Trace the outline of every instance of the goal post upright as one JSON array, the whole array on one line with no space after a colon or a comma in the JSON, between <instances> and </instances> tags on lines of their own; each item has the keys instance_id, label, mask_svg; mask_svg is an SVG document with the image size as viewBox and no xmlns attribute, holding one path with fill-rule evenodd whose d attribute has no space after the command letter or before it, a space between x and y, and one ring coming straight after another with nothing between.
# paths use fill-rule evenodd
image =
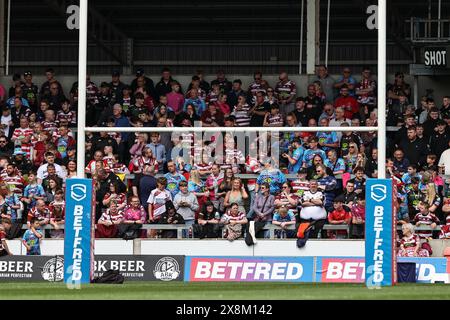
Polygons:
<instances>
[{"instance_id":1,"label":"goal post upright","mask_svg":"<svg viewBox=\"0 0 450 320\"><path fill-rule=\"evenodd\" d=\"M386 160L386 12L387 14L386 5L386 0L378 0L378 64L377 91L378 125L377 135L378 149L378 179L386 179L386 174L385 164Z\"/></svg>"}]
</instances>

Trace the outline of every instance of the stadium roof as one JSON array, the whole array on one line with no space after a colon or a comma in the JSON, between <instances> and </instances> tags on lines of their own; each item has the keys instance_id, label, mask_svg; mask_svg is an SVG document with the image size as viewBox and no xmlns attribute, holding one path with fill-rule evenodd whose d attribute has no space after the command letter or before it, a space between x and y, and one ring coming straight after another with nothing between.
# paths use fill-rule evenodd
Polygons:
<instances>
[{"instance_id":1,"label":"stadium roof","mask_svg":"<svg viewBox=\"0 0 450 320\"><path fill-rule=\"evenodd\" d=\"M299 37L301 0L287 1L248 0L244 1L232 0L205 1L185 0L159 1L130 0L126 1L96 0L89 4L129 37L137 41L185 40L220 40L273 41L298 41ZM76 40L78 34L67 30L63 11L58 13L49 3L58 3L66 6L79 1L12 0L12 41L49 40ZM370 32L366 27L366 8L371 4L376 4L376 1L353 0L343 1L333 0L331 4L330 38L334 41L352 41L376 39L376 32ZM399 37L407 27L405 20L412 16L426 17L428 10L428 1L419 1L398 0L389 2L388 12L389 14L388 25ZM323 35L326 25L326 14L327 0L321 0L321 28ZM450 16L450 2L442 1L442 17ZM437 5L433 6L433 17L437 17Z\"/></svg>"}]
</instances>

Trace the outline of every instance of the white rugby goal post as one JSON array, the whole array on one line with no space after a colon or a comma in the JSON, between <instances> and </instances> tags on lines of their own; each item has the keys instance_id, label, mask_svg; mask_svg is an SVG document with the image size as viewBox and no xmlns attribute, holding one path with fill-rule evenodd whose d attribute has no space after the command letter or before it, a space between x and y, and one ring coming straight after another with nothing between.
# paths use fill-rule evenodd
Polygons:
<instances>
[{"instance_id":1,"label":"white rugby goal post","mask_svg":"<svg viewBox=\"0 0 450 320\"><path fill-rule=\"evenodd\" d=\"M386 0L379 0L378 17L378 95L377 99L378 117L378 127L351 127L351 131L364 132L377 131L378 147L378 178L385 178L386 140L386 100L385 96L386 92ZM78 80L79 86L78 109L77 154L77 176L84 179L85 147L85 131L98 132L109 132L113 129L109 127L86 127L85 121L86 113L86 95L87 49L88 0L80 0L80 8L79 49L79 59ZM345 131L350 131L348 127L300 127L296 128L288 127L265 128L251 127L222 128L212 127L196 127L187 129L180 127L163 128L157 127L152 128L144 127L131 127L129 128L113 128L117 132L200 132L204 133L209 132L257 132L261 131L270 132L292 132L296 131L305 132L332 131L340 132Z\"/></svg>"}]
</instances>

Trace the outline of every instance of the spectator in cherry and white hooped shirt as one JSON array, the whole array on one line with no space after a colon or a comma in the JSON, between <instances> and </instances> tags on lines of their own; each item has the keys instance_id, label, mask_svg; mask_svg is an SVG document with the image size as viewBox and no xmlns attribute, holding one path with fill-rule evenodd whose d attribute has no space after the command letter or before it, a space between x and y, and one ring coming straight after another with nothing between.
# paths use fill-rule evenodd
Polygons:
<instances>
[{"instance_id":1,"label":"spectator in cherry and white hooped shirt","mask_svg":"<svg viewBox=\"0 0 450 320\"><path fill-rule=\"evenodd\" d=\"M11 138L11 141L14 142L18 141L18 143L21 143L23 139L27 136L29 136L33 135L33 129L29 127L29 122L27 118L25 117L21 117L20 120L19 124L19 128L15 129Z\"/></svg>"},{"instance_id":2,"label":"spectator in cherry and white hooped shirt","mask_svg":"<svg viewBox=\"0 0 450 320\"><path fill-rule=\"evenodd\" d=\"M37 200L35 207L30 210L29 211L27 215L27 224L29 228L31 227L30 222L32 218L36 218L39 222L39 226L44 226L50 223L50 211L43 200Z\"/></svg>"},{"instance_id":3,"label":"spectator in cherry and white hooped shirt","mask_svg":"<svg viewBox=\"0 0 450 320\"><path fill-rule=\"evenodd\" d=\"M293 80L289 80L287 72L280 72L279 79L280 81L276 84L275 91L275 95L278 100L278 104L280 105L280 111L284 116L295 109L295 103L294 99L295 99L297 93L296 84Z\"/></svg>"},{"instance_id":4,"label":"spectator in cherry and white hooped shirt","mask_svg":"<svg viewBox=\"0 0 450 320\"><path fill-rule=\"evenodd\" d=\"M46 110L44 114L44 120L42 123L44 130L51 132L53 132L57 130L58 128L58 126L56 122L55 121L55 112L52 110Z\"/></svg>"},{"instance_id":5,"label":"spectator in cherry and white hooped shirt","mask_svg":"<svg viewBox=\"0 0 450 320\"><path fill-rule=\"evenodd\" d=\"M418 206L419 212L414 218L414 222L416 226L420 227L421 225L425 226L429 226L433 229L437 228L436 227L440 222L436 215L435 214L430 212L429 210L430 206L428 203L424 202L420 202ZM417 234L421 239L428 239L432 237L432 233L434 233L430 230L421 230L417 232Z\"/></svg>"},{"instance_id":6,"label":"spectator in cherry and white hooped shirt","mask_svg":"<svg viewBox=\"0 0 450 320\"><path fill-rule=\"evenodd\" d=\"M23 194L23 191L26 183L22 176L18 170L15 164L11 163L7 165L6 170L6 176L2 177L3 181L13 193L17 194L20 198Z\"/></svg>"},{"instance_id":7,"label":"spectator in cherry and white hooped shirt","mask_svg":"<svg viewBox=\"0 0 450 320\"><path fill-rule=\"evenodd\" d=\"M402 230L403 236L400 241L400 246L398 256L403 257L429 257L429 253L427 249L422 249L421 246L420 237L414 233L415 230L413 224L407 223L402 225Z\"/></svg>"},{"instance_id":8,"label":"spectator in cherry and white hooped shirt","mask_svg":"<svg viewBox=\"0 0 450 320\"><path fill-rule=\"evenodd\" d=\"M118 209L117 205L113 200L107 210L103 212L97 224L97 228L95 232L95 238L113 238L117 236L118 230L118 225L120 225L123 219L123 211Z\"/></svg>"},{"instance_id":9,"label":"spectator in cherry and white hooped shirt","mask_svg":"<svg viewBox=\"0 0 450 320\"><path fill-rule=\"evenodd\" d=\"M93 175L96 171L96 164L99 160L100 161L103 163L103 168L109 168L108 164L106 160L103 160L104 156L103 152L99 150L95 151L93 158L88 164L85 169L85 173Z\"/></svg>"}]
</instances>

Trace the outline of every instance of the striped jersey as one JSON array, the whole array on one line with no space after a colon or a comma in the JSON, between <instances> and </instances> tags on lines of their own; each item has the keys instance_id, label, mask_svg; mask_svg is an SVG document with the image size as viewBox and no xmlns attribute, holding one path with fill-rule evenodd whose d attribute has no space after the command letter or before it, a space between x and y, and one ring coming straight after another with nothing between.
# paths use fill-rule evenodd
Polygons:
<instances>
[{"instance_id":1,"label":"striped jersey","mask_svg":"<svg viewBox=\"0 0 450 320\"><path fill-rule=\"evenodd\" d=\"M436 215L430 212L430 213L423 215L423 214L419 212L414 218L414 224L417 224L417 222L420 222L420 226L424 225L429 226L433 223L439 224L439 220L436 216ZM432 237L432 233L434 233L430 230L417 230L416 234L420 236L420 238L425 238Z\"/></svg>"},{"instance_id":2,"label":"striped jersey","mask_svg":"<svg viewBox=\"0 0 450 320\"><path fill-rule=\"evenodd\" d=\"M230 114L235 117L236 121L236 126L241 127L248 127L250 124L251 117L249 114L249 112L251 108L248 104L245 104L241 106L237 105L234 107L234 111Z\"/></svg>"},{"instance_id":3,"label":"striped jersey","mask_svg":"<svg viewBox=\"0 0 450 320\"><path fill-rule=\"evenodd\" d=\"M291 187L293 191L296 195L300 197L303 196L304 193L309 190L309 181L305 180L305 181L298 179L291 182Z\"/></svg>"},{"instance_id":4,"label":"striped jersey","mask_svg":"<svg viewBox=\"0 0 450 320\"><path fill-rule=\"evenodd\" d=\"M285 83L281 81L277 83L275 89L275 93L278 95L279 99L287 99L291 96L295 96L296 94L296 84L294 81L290 80Z\"/></svg>"},{"instance_id":5,"label":"striped jersey","mask_svg":"<svg viewBox=\"0 0 450 320\"><path fill-rule=\"evenodd\" d=\"M58 129L57 123L53 121L43 121L42 123L43 129L51 133L52 133Z\"/></svg>"},{"instance_id":6,"label":"striped jersey","mask_svg":"<svg viewBox=\"0 0 450 320\"><path fill-rule=\"evenodd\" d=\"M7 175L2 177L2 180L11 191L20 196L22 195L26 184L24 179L19 175L9 176Z\"/></svg>"},{"instance_id":7,"label":"striped jersey","mask_svg":"<svg viewBox=\"0 0 450 320\"><path fill-rule=\"evenodd\" d=\"M270 126L279 126L279 127L283 126L283 122L284 123L282 115L279 113L278 113L274 115L270 113L269 113L267 117L267 121Z\"/></svg>"},{"instance_id":8,"label":"striped jersey","mask_svg":"<svg viewBox=\"0 0 450 320\"><path fill-rule=\"evenodd\" d=\"M107 209L102 215L99 220L112 222L115 223L120 221L123 220L123 212L120 210L114 213L112 213L110 209Z\"/></svg>"},{"instance_id":9,"label":"striped jersey","mask_svg":"<svg viewBox=\"0 0 450 320\"><path fill-rule=\"evenodd\" d=\"M20 127L15 129L12 136L12 140L21 139L22 139L26 136L30 136L33 135L33 129L29 128L20 128Z\"/></svg>"},{"instance_id":10,"label":"striped jersey","mask_svg":"<svg viewBox=\"0 0 450 320\"><path fill-rule=\"evenodd\" d=\"M255 82L251 83L248 89L248 92L252 94L251 95L255 97L258 92L263 92L265 96L266 94L266 87L264 82L259 83L259 84Z\"/></svg>"},{"instance_id":11,"label":"striped jersey","mask_svg":"<svg viewBox=\"0 0 450 320\"><path fill-rule=\"evenodd\" d=\"M58 122L58 123L65 120L67 121L69 125L73 125L76 124L76 112L74 111L69 110L67 113L62 110L59 110L56 117L56 122Z\"/></svg>"}]
</instances>

